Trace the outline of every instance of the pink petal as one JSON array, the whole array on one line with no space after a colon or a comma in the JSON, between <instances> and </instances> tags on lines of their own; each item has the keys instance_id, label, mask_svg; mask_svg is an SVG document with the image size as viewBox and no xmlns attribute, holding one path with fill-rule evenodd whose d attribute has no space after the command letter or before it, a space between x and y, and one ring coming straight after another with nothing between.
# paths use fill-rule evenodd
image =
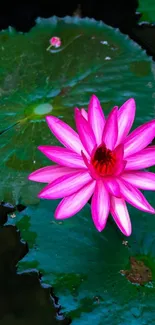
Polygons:
<instances>
[{"instance_id":1,"label":"pink petal","mask_svg":"<svg viewBox=\"0 0 155 325\"><path fill-rule=\"evenodd\" d=\"M83 144L83 145L88 153L91 154L91 153L93 149L96 144L95 136L94 135L93 131L90 126L88 122L81 114L77 107L76 109L75 107L75 117L76 127L78 131L81 141Z\"/></svg>"},{"instance_id":2,"label":"pink petal","mask_svg":"<svg viewBox=\"0 0 155 325\"><path fill-rule=\"evenodd\" d=\"M50 183L54 181L56 179L64 175L73 173L74 170L71 168L61 166L57 165L52 165L54 166L49 166L41 168L31 173L28 177L28 179L34 181L44 183Z\"/></svg>"},{"instance_id":3,"label":"pink petal","mask_svg":"<svg viewBox=\"0 0 155 325\"><path fill-rule=\"evenodd\" d=\"M127 202L135 207L140 210L150 213L155 213L155 211L151 205L149 203L141 192L135 187L125 181L121 179L122 180L118 179L120 180L117 180L119 184L121 193L124 198Z\"/></svg>"},{"instance_id":4,"label":"pink petal","mask_svg":"<svg viewBox=\"0 0 155 325\"><path fill-rule=\"evenodd\" d=\"M40 198L47 199L56 199L71 195L82 188L85 185L89 183L92 179L89 173L87 172L81 172L77 171L71 174L67 175L65 175L60 177L50 184L43 188L43 190L39 193L38 197Z\"/></svg>"},{"instance_id":5,"label":"pink petal","mask_svg":"<svg viewBox=\"0 0 155 325\"><path fill-rule=\"evenodd\" d=\"M117 176L121 174L125 169L126 165L127 162L125 161L120 161L119 165L117 162L115 169L115 171L114 175Z\"/></svg>"},{"instance_id":6,"label":"pink petal","mask_svg":"<svg viewBox=\"0 0 155 325\"><path fill-rule=\"evenodd\" d=\"M136 108L135 100L132 98L131 98L125 102L120 108L118 111L118 132L117 145L123 142L126 137L128 134L131 128L134 121Z\"/></svg>"},{"instance_id":7,"label":"pink petal","mask_svg":"<svg viewBox=\"0 0 155 325\"><path fill-rule=\"evenodd\" d=\"M114 154L116 155L118 160L120 161L123 160L124 154L124 148L123 144L119 144L114 150Z\"/></svg>"},{"instance_id":8,"label":"pink petal","mask_svg":"<svg viewBox=\"0 0 155 325\"><path fill-rule=\"evenodd\" d=\"M150 147L144 149L138 153L134 155L127 158L127 163L125 169L126 170L137 170L147 168L153 166L155 163L155 147L151 146L153 147L148 148Z\"/></svg>"},{"instance_id":9,"label":"pink petal","mask_svg":"<svg viewBox=\"0 0 155 325\"><path fill-rule=\"evenodd\" d=\"M82 108L81 111L82 116L88 121L88 114L84 108Z\"/></svg>"},{"instance_id":10,"label":"pink petal","mask_svg":"<svg viewBox=\"0 0 155 325\"><path fill-rule=\"evenodd\" d=\"M102 180L98 180L96 183L94 194L92 198L91 206L92 216L93 221L97 229L97 230L101 232L104 228L106 224L108 217L110 206L110 200L109 195L104 185Z\"/></svg>"},{"instance_id":11,"label":"pink petal","mask_svg":"<svg viewBox=\"0 0 155 325\"><path fill-rule=\"evenodd\" d=\"M120 144L114 149L114 153L116 156L116 161L117 159L115 166L115 172L114 174L115 176L121 174L125 168L126 165L126 161L123 160L124 156L124 146L121 144Z\"/></svg>"},{"instance_id":12,"label":"pink petal","mask_svg":"<svg viewBox=\"0 0 155 325\"><path fill-rule=\"evenodd\" d=\"M84 150L83 146L79 138L79 135L67 124L56 117L54 116L46 116L46 121L51 131L60 142L67 148L76 152L80 154L82 149L83 150Z\"/></svg>"},{"instance_id":13,"label":"pink petal","mask_svg":"<svg viewBox=\"0 0 155 325\"><path fill-rule=\"evenodd\" d=\"M38 149L46 156L51 160L61 165L73 168L82 168L86 169L86 167L81 156L78 154L68 149L62 147L52 146L39 146Z\"/></svg>"},{"instance_id":14,"label":"pink petal","mask_svg":"<svg viewBox=\"0 0 155 325\"><path fill-rule=\"evenodd\" d=\"M126 139L124 143L124 156L125 158L134 154L145 148L145 147L149 145L155 136L155 120L150 121L140 126L131 133Z\"/></svg>"},{"instance_id":15,"label":"pink petal","mask_svg":"<svg viewBox=\"0 0 155 325\"><path fill-rule=\"evenodd\" d=\"M102 142L102 136L105 123L105 117L99 101L97 97L94 95L92 95L92 96L89 103L88 112L88 120L94 133L96 140L97 145L100 145Z\"/></svg>"},{"instance_id":16,"label":"pink petal","mask_svg":"<svg viewBox=\"0 0 155 325\"><path fill-rule=\"evenodd\" d=\"M103 133L102 140L104 142L108 149L113 150L115 147L117 141L118 131L118 124L117 117L118 107L114 107L110 113L106 121Z\"/></svg>"},{"instance_id":17,"label":"pink petal","mask_svg":"<svg viewBox=\"0 0 155 325\"><path fill-rule=\"evenodd\" d=\"M55 218L59 220L61 219L65 219L71 217L80 211L88 201L91 197L94 191L95 185L95 181L93 180L88 184L86 185L81 189L75 193L67 197L66 197L60 202L55 211Z\"/></svg>"},{"instance_id":18,"label":"pink petal","mask_svg":"<svg viewBox=\"0 0 155 325\"><path fill-rule=\"evenodd\" d=\"M111 211L110 211L112 216L116 223L118 227L125 236L130 236L132 231L132 228L130 219L126 204L124 200L124 199L113 197L111 197Z\"/></svg>"},{"instance_id":19,"label":"pink petal","mask_svg":"<svg viewBox=\"0 0 155 325\"><path fill-rule=\"evenodd\" d=\"M121 175L121 178L132 185L144 190L155 190L155 173L139 171L134 171L136 172L128 172L130 173L125 172L125 173Z\"/></svg>"},{"instance_id":20,"label":"pink petal","mask_svg":"<svg viewBox=\"0 0 155 325\"><path fill-rule=\"evenodd\" d=\"M87 158L82 151L81 154L83 158L83 160L88 169L88 171L89 171L91 176L93 177L91 178L97 179L101 177L96 173L96 172L94 168L90 162L89 162Z\"/></svg>"},{"instance_id":21,"label":"pink petal","mask_svg":"<svg viewBox=\"0 0 155 325\"><path fill-rule=\"evenodd\" d=\"M106 188L109 193L110 194L117 197L121 197L121 195L119 185L115 179L113 178L105 178L104 183L104 184Z\"/></svg>"}]
</instances>

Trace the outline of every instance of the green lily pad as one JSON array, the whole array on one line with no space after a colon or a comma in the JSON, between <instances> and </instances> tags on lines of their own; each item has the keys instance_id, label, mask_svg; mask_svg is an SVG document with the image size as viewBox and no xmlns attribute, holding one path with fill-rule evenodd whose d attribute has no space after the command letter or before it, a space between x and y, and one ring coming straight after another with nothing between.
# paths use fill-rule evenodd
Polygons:
<instances>
[{"instance_id":1,"label":"green lily pad","mask_svg":"<svg viewBox=\"0 0 155 325\"><path fill-rule=\"evenodd\" d=\"M37 150L37 145L58 144L58 142L50 132L45 122L45 115L50 114L57 116L74 127L74 106L87 108L90 97L93 93L97 95L106 114L111 110L114 105L120 105L130 97L134 97L137 104L137 114L134 127L154 117L154 76L152 70L152 61L140 47L116 30L94 20L67 17L63 19L53 18L47 19L37 19L36 25L28 34L17 33L13 28L0 32L0 112L1 116L0 123L0 150L1 154L0 171L1 186L0 191L0 199L14 203L21 201L26 204L38 204L37 194L42 187L42 185L28 181L27 177L32 171L52 163ZM56 49L52 52L46 50L49 45L49 39L53 36L59 36L62 41L62 47Z\"/></svg>"},{"instance_id":2,"label":"green lily pad","mask_svg":"<svg viewBox=\"0 0 155 325\"><path fill-rule=\"evenodd\" d=\"M142 16L140 20L142 21L146 21L151 23L155 23L155 1L153 0L139 0L139 4L138 11L142 13Z\"/></svg>"},{"instance_id":3,"label":"green lily pad","mask_svg":"<svg viewBox=\"0 0 155 325\"><path fill-rule=\"evenodd\" d=\"M28 238L30 233L36 232L35 242L28 253L19 264L19 269L23 271L25 269L30 268L37 263L37 269L42 271L44 283L45 282L53 285L55 292L60 298L60 302L63 307L65 312L72 318L72 324L81 324L88 325L93 323L97 325L109 325L114 324L127 325L154 324L155 320L154 308L155 300L155 217L141 212L131 207L129 210L131 216L133 227L133 232L130 238L124 238L111 219L106 228L102 233L98 233L94 227L91 219L90 206L86 205L84 209L74 217L60 222L54 220L53 213L59 201L42 201L38 204L27 207L25 211L18 213L16 218L8 220L12 224L18 224L23 238ZM149 199L153 204L155 194L149 195ZM27 217L29 221L29 230L27 226Z\"/></svg>"}]
</instances>

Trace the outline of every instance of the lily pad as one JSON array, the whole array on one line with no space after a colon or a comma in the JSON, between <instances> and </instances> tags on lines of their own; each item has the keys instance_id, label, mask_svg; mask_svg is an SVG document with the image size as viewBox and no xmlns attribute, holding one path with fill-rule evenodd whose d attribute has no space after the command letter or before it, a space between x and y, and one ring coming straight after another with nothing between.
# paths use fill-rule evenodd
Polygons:
<instances>
[{"instance_id":1,"label":"lily pad","mask_svg":"<svg viewBox=\"0 0 155 325\"><path fill-rule=\"evenodd\" d=\"M42 200L39 204L29 206L14 219L10 219L8 223L21 225L21 233L24 238L28 238L30 233L36 232L35 242L28 253L19 264L19 270L23 271L37 262L37 269L43 273L43 281L49 284L52 283L56 294L60 297L60 302L63 307L65 312L72 318L72 324L80 324L88 325L93 323L97 325L103 325L116 324L125 325L154 324L155 320L154 308L155 300L155 217L141 212L131 207L129 209L133 226L133 232L127 242L111 219L103 233L98 233L94 227L90 215L90 208L87 204L82 211L72 218L60 222L54 220L53 213L58 202L56 201L46 201ZM154 202L154 193L148 197L150 201ZM30 220L28 230L26 218Z\"/></svg>"},{"instance_id":2,"label":"lily pad","mask_svg":"<svg viewBox=\"0 0 155 325\"><path fill-rule=\"evenodd\" d=\"M139 5L138 10L141 14L142 12L142 16L140 20L142 21L146 21L152 23L154 23L155 25L155 1L153 0L139 0Z\"/></svg>"},{"instance_id":3,"label":"lily pad","mask_svg":"<svg viewBox=\"0 0 155 325\"><path fill-rule=\"evenodd\" d=\"M115 104L119 106L130 97L134 97L137 104L136 126L154 117L154 77L152 71L152 61L140 47L116 30L92 19L81 19L77 17L61 19L55 17L48 19L37 19L36 26L27 33L19 33L11 28L0 33L0 112L1 116L0 123L0 150L1 154L0 173L1 184L0 191L0 199L16 203L20 202L27 205L38 203L37 194L43 185L28 181L27 177L32 171L52 163L37 150L37 145L59 144L50 132L45 122L45 115L50 114L57 116L74 127L74 114L73 110L75 106L87 108L90 97L93 93L97 95L101 102L106 115ZM59 36L62 41L62 47L55 49L51 52L46 50L49 45L49 39L53 36Z\"/></svg>"}]
</instances>

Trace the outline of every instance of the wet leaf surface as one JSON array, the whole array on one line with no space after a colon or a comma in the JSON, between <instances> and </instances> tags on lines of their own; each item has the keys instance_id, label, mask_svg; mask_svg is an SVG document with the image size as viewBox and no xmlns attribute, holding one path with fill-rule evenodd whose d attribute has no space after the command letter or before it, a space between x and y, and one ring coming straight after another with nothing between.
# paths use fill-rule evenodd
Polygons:
<instances>
[{"instance_id":1,"label":"wet leaf surface","mask_svg":"<svg viewBox=\"0 0 155 325\"><path fill-rule=\"evenodd\" d=\"M130 207L129 210L133 227L133 232L131 236L126 239L119 231L111 218L106 228L101 234L94 228L91 216L89 204L79 213L73 217L60 223L54 219L53 214L58 202L42 200L36 205L29 206L22 212L17 214L16 218L8 220L10 224L18 224L23 238L29 239L31 248L29 252L21 261L19 265L19 270L22 271L34 266L43 273L43 281L49 284L53 284L55 292L60 298L60 302L64 310L72 319L72 324L84 324L89 325L93 320L96 325L101 325L104 318L104 325L113 324L130 325L149 324L153 325L155 321L154 311L155 293L155 218ZM154 198L154 193L145 194L153 204ZM120 270L126 270L126 275L122 274ZM31 239L36 233L35 240Z\"/></svg>"},{"instance_id":2,"label":"wet leaf surface","mask_svg":"<svg viewBox=\"0 0 155 325\"><path fill-rule=\"evenodd\" d=\"M35 27L27 34L18 33L11 28L0 33L0 41L2 45L0 49L0 65L1 69L0 80L0 105L1 109L0 130L0 150L3 158L0 164L0 177L1 181L0 194L0 199L17 204L25 205L38 203L37 194L42 186L27 180L28 174L38 168L52 163L36 149L40 145L59 144L49 130L45 122L45 115L50 114L57 116L75 128L74 119L74 106L87 108L90 97L94 92L100 99L105 115L116 105L120 106L130 97L134 97L137 105L137 113L134 127L154 117L154 91L155 85L152 61L141 48L118 31L99 22L89 19L70 18L58 19L54 17L47 19L38 19ZM54 34L62 38L62 47L51 52L46 50L49 45L49 40Z\"/></svg>"}]
</instances>

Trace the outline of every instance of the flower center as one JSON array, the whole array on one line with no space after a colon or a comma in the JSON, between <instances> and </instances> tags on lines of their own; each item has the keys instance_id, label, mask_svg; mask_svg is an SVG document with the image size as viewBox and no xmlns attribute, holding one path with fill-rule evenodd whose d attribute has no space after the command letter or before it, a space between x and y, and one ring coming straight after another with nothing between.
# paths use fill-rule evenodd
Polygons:
<instances>
[{"instance_id":1,"label":"flower center","mask_svg":"<svg viewBox=\"0 0 155 325\"><path fill-rule=\"evenodd\" d=\"M106 176L111 175L114 173L116 161L116 154L112 151L106 148L105 144L101 144L96 150L91 159L91 163L96 171L100 176Z\"/></svg>"}]
</instances>

